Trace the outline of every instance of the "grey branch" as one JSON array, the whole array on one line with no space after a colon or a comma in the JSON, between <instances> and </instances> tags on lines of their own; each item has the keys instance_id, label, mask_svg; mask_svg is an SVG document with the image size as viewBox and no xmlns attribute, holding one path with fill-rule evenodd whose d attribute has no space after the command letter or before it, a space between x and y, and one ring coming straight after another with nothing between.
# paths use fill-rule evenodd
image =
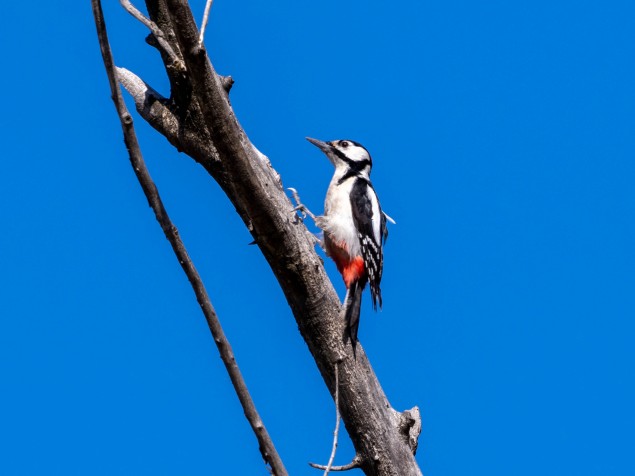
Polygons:
<instances>
[{"instance_id":1,"label":"grey branch","mask_svg":"<svg viewBox=\"0 0 635 476\"><path fill-rule=\"evenodd\" d=\"M165 209L157 188L152 179L144 161L136 135L132 119L123 100L117 80L117 74L109 44L100 0L91 0L103 59L109 81L113 100L121 123L125 143L128 150L130 162L152 210L185 273L190 282L207 321L210 330L246 416L257 438L263 458L269 464L274 475L279 476L287 476L286 470L257 411L234 356L231 346L225 335L200 276L189 256L176 228Z\"/></svg>"},{"instance_id":2,"label":"grey branch","mask_svg":"<svg viewBox=\"0 0 635 476\"><path fill-rule=\"evenodd\" d=\"M242 129L231 107L223 78L216 73L204 49L200 47L198 29L186 0L145 0L150 17L162 31L169 33L171 45L182 55L186 69L182 77L171 76L171 105L159 101L147 108L145 99L136 103L141 115L181 150L202 164L223 189L249 230L279 282L305 341L331 394L336 392L332 362L339 361L339 398L340 414L355 447L359 467L368 475L421 475L411 447L403 436L400 414L392 409L361 345L357 346L357 360L353 359L351 347L343 343L344 323L339 319L340 301L314 248L313 236L302 223L294 218L294 208L268 158L258 152ZM162 56L164 63L170 59ZM196 118L188 122L190 116Z\"/></svg>"}]
</instances>

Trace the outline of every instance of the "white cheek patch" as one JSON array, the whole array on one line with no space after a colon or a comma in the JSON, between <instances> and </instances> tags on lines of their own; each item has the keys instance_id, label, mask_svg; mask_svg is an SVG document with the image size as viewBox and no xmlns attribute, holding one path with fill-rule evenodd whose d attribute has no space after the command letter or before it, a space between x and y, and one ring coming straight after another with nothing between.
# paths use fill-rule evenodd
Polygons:
<instances>
[{"instance_id":1,"label":"white cheek patch","mask_svg":"<svg viewBox=\"0 0 635 476\"><path fill-rule=\"evenodd\" d=\"M369 158L367 151L363 148L353 145L348 146L344 151L347 157L354 161L359 162L364 160L368 160Z\"/></svg>"}]
</instances>

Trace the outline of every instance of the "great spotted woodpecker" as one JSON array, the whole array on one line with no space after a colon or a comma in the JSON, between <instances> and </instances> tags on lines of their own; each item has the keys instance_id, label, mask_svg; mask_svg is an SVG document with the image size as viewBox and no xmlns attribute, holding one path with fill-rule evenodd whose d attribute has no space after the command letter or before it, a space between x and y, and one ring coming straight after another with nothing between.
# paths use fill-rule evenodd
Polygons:
<instances>
[{"instance_id":1,"label":"great spotted woodpecker","mask_svg":"<svg viewBox=\"0 0 635 476\"><path fill-rule=\"evenodd\" d=\"M330 183L325 200L323 216L316 217L316 224L324 233L324 247L326 252L334 261L344 280L347 290L343 311L347 325L347 335L350 339L354 352L357 340L362 292L368 282L374 310L382 306L382 301L380 285L383 266L383 246L388 234L386 223L388 217L382 212L379 201L370 180L370 175L372 164L371 156L363 146L351 140L340 140L324 142L311 138L306 139L323 151L335 167L335 172Z\"/></svg>"}]
</instances>

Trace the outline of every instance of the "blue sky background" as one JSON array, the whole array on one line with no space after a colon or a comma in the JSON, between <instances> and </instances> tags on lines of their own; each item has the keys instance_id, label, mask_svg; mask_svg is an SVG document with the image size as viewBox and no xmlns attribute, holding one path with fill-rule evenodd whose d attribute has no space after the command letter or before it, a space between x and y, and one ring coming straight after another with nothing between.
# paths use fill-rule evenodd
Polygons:
<instances>
[{"instance_id":1,"label":"blue sky background","mask_svg":"<svg viewBox=\"0 0 635 476\"><path fill-rule=\"evenodd\" d=\"M373 179L385 210L396 219L386 249L382 313L364 307L359 336L394 408L422 407L423 423L418 459L425 475L635 475L634 448L635 226L635 4L630 1L531 1L272 2L216 0L206 41L217 71L235 77L232 104L251 139L310 207L319 212L332 170L330 164L303 137L358 139L372 152L374 163ZM128 163L99 52L88 0L32 3L8 2L0 19L0 40L5 52L0 83L3 89L0 263L0 471L2 475L141 475L266 474L257 446L236 399L189 285L150 211ZM334 408L273 275L229 203L201 168L138 119L136 124L144 154L168 209L206 283L258 407L291 474L319 474L305 463L328 459L334 422ZM104 5L116 62L136 72L162 92L168 92L158 55L142 42L147 32L111 0ZM351 460L353 448L343 436L335 463ZM331 263L326 267L342 294L344 290ZM197 18L202 18L204 1L192 1Z\"/></svg>"}]
</instances>

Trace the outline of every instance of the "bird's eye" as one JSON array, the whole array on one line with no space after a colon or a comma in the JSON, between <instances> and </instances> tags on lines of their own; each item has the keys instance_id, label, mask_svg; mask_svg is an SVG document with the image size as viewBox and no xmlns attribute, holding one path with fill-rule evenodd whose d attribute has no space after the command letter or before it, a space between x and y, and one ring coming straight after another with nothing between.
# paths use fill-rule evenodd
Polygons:
<instances>
[{"instance_id":1,"label":"bird's eye","mask_svg":"<svg viewBox=\"0 0 635 476\"><path fill-rule=\"evenodd\" d=\"M347 148L349 146L349 142L347 141L341 141L340 144L343 148Z\"/></svg>"}]
</instances>

